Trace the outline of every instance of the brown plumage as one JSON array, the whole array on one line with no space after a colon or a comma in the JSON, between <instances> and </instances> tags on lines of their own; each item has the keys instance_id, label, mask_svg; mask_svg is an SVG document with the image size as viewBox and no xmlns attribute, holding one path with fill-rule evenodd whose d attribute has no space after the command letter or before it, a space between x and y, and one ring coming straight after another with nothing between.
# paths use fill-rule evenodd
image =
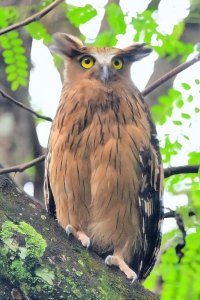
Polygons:
<instances>
[{"instance_id":1,"label":"brown plumage","mask_svg":"<svg viewBox=\"0 0 200 300\"><path fill-rule=\"evenodd\" d=\"M134 85L130 77L130 67L133 62L149 54L151 50L143 44L136 44L125 49L85 47L80 40L69 35L59 33L55 35L56 45L53 49L63 55L66 61L65 78L60 103L53 123L49 140L45 177L45 197L47 209L56 216L59 223L69 234L72 233L86 248L91 244L92 248L101 254L108 255L105 260L108 265L116 265L131 279L144 279L149 273L154 264L160 244L160 230L162 215L161 201L162 189L162 167L155 127L151 119L148 107L141 94Z\"/></svg>"}]
</instances>

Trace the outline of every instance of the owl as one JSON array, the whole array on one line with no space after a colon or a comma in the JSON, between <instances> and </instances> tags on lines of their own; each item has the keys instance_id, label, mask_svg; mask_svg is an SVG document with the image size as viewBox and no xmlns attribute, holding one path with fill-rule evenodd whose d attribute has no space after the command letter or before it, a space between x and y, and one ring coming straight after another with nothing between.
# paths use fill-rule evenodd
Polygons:
<instances>
[{"instance_id":1,"label":"owl","mask_svg":"<svg viewBox=\"0 0 200 300\"><path fill-rule=\"evenodd\" d=\"M55 215L59 223L66 231L67 235L72 235L81 242L84 247L90 247L105 258L105 263L109 266L117 266L131 280L144 280L150 272L155 262L159 250L161 238L160 230L163 216L161 199L162 195L162 183L163 173L161 159L155 126L152 121L148 107L144 100L142 95L134 85L130 76L131 64L148 55L152 51L143 44L134 44L123 49L115 48L100 48L84 46L78 38L64 33L56 33L54 37L55 45L53 50L61 54L65 61L64 81L59 106L53 122L49 139L45 168L45 181L44 186L46 207L51 214Z\"/></svg>"}]
</instances>

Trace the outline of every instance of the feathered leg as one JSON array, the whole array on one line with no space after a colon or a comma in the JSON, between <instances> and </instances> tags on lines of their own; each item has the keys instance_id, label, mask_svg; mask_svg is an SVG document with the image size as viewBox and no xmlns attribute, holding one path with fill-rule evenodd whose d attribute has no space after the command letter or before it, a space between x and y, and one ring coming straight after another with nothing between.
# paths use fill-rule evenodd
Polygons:
<instances>
[{"instance_id":1,"label":"feathered leg","mask_svg":"<svg viewBox=\"0 0 200 300\"><path fill-rule=\"evenodd\" d=\"M76 239L79 239L77 240L81 241L82 245L88 249L90 246L90 238L83 232L85 231L76 230L73 226L69 224L69 225L66 226L66 232L69 237L71 233Z\"/></svg>"},{"instance_id":2,"label":"feathered leg","mask_svg":"<svg viewBox=\"0 0 200 300\"><path fill-rule=\"evenodd\" d=\"M88 179L89 178L88 171L89 173L88 166L82 158L76 157L75 161L74 156L70 151L66 150L62 155L57 155L55 159L52 154L52 158L50 166L50 178L52 189L54 196L56 207L56 216L58 221L61 226L65 229L68 236L71 234L82 243L83 246L87 248L90 246L90 240L84 231L86 230L89 216L89 212L90 190Z\"/></svg>"},{"instance_id":3,"label":"feathered leg","mask_svg":"<svg viewBox=\"0 0 200 300\"><path fill-rule=\"evenodd\" d=\"M128 266L124 260L122 253L117 251L114 251L113 255L108 255L105 260L105 264L109 266L113 266L112 265L119 267L120 270L126 275L128 279L132 280L133 283L137 278L137 274Z\"/></svg>"}]
</instances>

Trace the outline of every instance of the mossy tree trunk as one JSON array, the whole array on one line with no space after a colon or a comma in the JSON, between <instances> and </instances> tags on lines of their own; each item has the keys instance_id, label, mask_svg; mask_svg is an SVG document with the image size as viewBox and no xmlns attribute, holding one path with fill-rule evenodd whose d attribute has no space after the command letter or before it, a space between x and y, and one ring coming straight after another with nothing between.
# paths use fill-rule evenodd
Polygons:
<instances>
[{"instance_id":1,"label":"mossy tree trunk","mask_svg":"<svg viewBox=\"0 0 200 300\"><path fill-rule=\"evenodd\" d=\"M111 269L106 266L101 258L91 251L85 250L78 242L73 239L68 240L63 229L59 227L56 221L47 214L42 205L35 201L18 189L9 177L0 176L0 300L15 299L35 299L40 300L49 299L88 299L106 299L110 300L127 299L152 299L158 299L158 297L146 290L138 283L131 284L119 271L113 268Z\"/></svg>"}]
</instances>

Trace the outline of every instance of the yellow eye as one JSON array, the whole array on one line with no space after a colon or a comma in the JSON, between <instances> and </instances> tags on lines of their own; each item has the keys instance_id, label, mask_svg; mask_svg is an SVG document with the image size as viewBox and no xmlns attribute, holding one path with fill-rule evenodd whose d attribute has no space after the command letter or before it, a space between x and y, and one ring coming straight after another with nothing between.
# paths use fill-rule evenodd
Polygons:
<instances>
[{"instance_id":1,"label":"yellow eye","mask_svg":"<svg viewBox=\"0 0 200 300\"><path fill-rule=\"evenodd\" d=\"M80 61L81 66L86 69L89 69L94 65L95 61L93 57L89 56L84 56Z\"/></svg>"},{"instance_id":2,"label":"yellow eye","mask_svg":"<svg viewBox=\"0 0 200 300\"><path fill-rule=\"evenodd\" d=\"M115 69L118 70L122 69L123 65L123 60L119 58L115 58L112 60L112 64Z\"/></svg>"}]
</instances>

